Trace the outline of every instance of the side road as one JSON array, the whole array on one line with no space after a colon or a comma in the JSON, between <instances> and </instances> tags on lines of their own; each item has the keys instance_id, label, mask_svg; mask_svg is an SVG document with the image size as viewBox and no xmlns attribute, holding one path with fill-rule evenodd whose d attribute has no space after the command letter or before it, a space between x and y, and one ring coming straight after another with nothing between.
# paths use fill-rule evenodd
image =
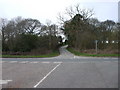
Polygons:
<instances>
[{"instance_id":1,"label":"side road","mask_svg":"<svg viewBox=\"0 0 120 90\"><path fill-rule=\"evenodd\" d=\"M101 58L104 59L102 58L107 59L111 59L109 58L114 59L119 59L116 57L98 57L84 56L77 56L70 52L66 49L68 46L69 45L64 45L66 46L63 46L59 48L60 54L60 55L56 57L52 57L52 58L57 59L99 59Z\"/></svg>"}]
</instances>

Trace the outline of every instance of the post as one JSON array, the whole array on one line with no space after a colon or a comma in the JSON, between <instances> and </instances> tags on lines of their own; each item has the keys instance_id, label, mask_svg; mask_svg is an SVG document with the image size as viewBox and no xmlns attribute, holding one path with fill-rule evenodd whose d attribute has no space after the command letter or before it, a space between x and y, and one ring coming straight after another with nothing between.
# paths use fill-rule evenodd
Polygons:
<instances>
[{"instance_id":1,"label":"post","mask_svg":"<svg viewBox=\"0 0 120 90\"><path fill-rule=\"evenodd\" d=\"M95 44L96 54L98 53L98 44L97 46L98 42L99 41L95 40Z\"/></svg>"}]
</instances>

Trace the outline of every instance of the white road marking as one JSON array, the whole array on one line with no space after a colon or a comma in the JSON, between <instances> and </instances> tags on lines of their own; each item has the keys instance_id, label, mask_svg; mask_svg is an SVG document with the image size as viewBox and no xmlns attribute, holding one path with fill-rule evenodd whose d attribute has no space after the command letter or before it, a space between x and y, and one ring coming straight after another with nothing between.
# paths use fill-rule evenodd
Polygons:
<instances>
[{"instance_id":1,"label":"white road marking","mask_svg":"<svg viewBox=\"0 0 120 90\"><path fill-rule=\"evenodd\" d=\"M85 62L78 62L81 63L108 63L117 62L119 61L89 61ZM74 63L74 62L73 61L73 63Z\"/></svg>"},{"instance_id":2,"label":"white road marking","mask_svg":"<svg viewBox=\"0 0 120 90\"><path fill-rule=\"evenodd\" d=\"M11 61L8 63L17 63L17 61Z\"/></svg>"},{"instance_id":3,"label":"white road marking","mask_svg":"<svg viewBox=\"0 0 120 90\"><path fill-rule=\"evenodd\" d=\"M2 63L8 62L6 61L2 61Z\"/></svg>"},{"instance_id":4,"label":"white road marking","mask_svg":"<svg viewBox=\"0 0 120 90\"><path fill-rule=\"evenodd\" d=\"M111 59L109 58L103 58L106 59Z\"/></svg>"},{"instance_id":5,"label":"white road marking","mask_svg":"<svg viewBox=\"0 0 120 90\"><path fill-rule=\"evenodd\" d=\"M57 67L61 65L61 63L59 63L56 67L51 70L47 75L42 78L44 79L41 79L35 86L34 84L34 88L35 88L47 78Z\"/></svg>"},{"instance_id":6,"label":"white road marking","mask_svg":"<svg viewBox=\"0 0 120 90\"><path fill-rule=\"evenodd\" d=\"M113 61L117 63L119 62L117 61Z\"/></svg>"},{"instance_id":7,"label":"white road marking","mask_svg":"<svg viewBox=\"0 0 120 90\"><path fill-rule=\"evenodd\" d=\"M11 80L0 80L0 85L4 84L8 84L6 83L13 81Z\"/></svg>"},{"instance_id":8,"label":"white road marking","mask_svg":"<svg viewBox=\"0 0 120 90\"><path fill-rule=\"evenodd\" d=\"M43 63L51 63L49 62L40 62Z\"/></svg>"},{"instance_id":9,"label":"white road marking","mask_svg":"<svg viewBox=\"0 0 120 90\"><path fill-rule=\"evenodd\" d=\"M21 61L23 62L19 62L22 63L28 63L28 61Z\"/></svg>"},{"instance_id":10,"label":"white road marking","mask_svg":"<svg viewBox=\"0 0 120 90\"><path fill-rule=\"evenodd\" d=\"M52 62L55 63L63 63L61 62Z\"/></svg>"},{"instance_id":11,"label":"white road marking","mask_svg":"<svg viewBox=\"0 0 120 90\"><path fill-rule=\"evenodd\" d=\"M105 59L119 59L117 58L102 58Z\"/></svg>"},{"instance_id":12,"label":"white road marking","mask_svg":"<svg viewBox=\"0 0 120 90\"><path fill-rule=\"evenodd\" d=\"M39 63L37 62L29 62L32 63Z\"/></svg>"},{"instance_id":13,"label":"white road marking","mask_svg":"<svg viewBox=\"0 0 120 90\"><path fill-rule=\"evenodd\" d=\"M111 63L113 61L102 61L105 63L106 62L107 63Z\"/></svg>"},{"instance_id":14,"label":"white road marking","mask_svg":"<svg viewBox=\"0 0 120 90\"><path fill-rule=\"evenodd\" d=\"M73 57L76 58L76 56Z\"/></svg>"},{"instance_id":15,"label":"white road marking","mask_svg":"<svg viewBox=\"0 0 120 90\"><path fill-rule=\"evenodd\" d=\"M119 59L117 58L111 58L114 59Z\"/></svg>"},{"instance_id":16,"label":"white road marking","mask_svg":"<svg viewBox=\"0 0 120 90\"><path fill-rule=\"evenodd\" d=\"M90 62L78 62L81 63L92 63ZM73 63L74 63L74 62L73 61Z\"/></svg>"}]
</instances>

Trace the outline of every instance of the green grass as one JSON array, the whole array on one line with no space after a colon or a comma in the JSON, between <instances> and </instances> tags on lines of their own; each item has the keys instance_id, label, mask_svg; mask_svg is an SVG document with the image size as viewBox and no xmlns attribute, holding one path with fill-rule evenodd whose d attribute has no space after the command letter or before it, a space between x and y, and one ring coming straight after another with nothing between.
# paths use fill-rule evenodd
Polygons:
<instances>
[{"instance_id":1,"label":"green grass","mask_svg":"<svg viewBox=\"0 0 120 90\"><path fill-rule=\"evenodd\" d=\"M52 57L60 55L59 54L59 52L57 51L49 54L43 55L2 55L2 58L41 58Z\"/></svg>"},{"instance_id":2,"label":"green grass","mask_svg":"<svg viewBox=\"0 0 120 90\"><path fill-rule=\"evenodd\" d=\"M93 54L81 53L74 50L70 48L67 48L67 50L74 54L78 56L85 56L98 57L116 57L120 56L120 53L119 55L117 54Z\"/></svg>"}]
</instances>

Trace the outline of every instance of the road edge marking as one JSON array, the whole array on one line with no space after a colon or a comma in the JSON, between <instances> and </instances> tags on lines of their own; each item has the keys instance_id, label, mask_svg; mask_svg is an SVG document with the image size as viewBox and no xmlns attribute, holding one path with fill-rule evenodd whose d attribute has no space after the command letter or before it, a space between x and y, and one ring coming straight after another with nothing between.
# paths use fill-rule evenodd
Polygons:
<instances>
[{"instance_id":1,"label":"road edge marking","mask_svg":"<svg viewBox=\"0 0 120 90\"><path fill-rule=\"evenodd\" d=\"M31 63L35 63L33 64L40 63L38 61L34 61L32 62L28 62Z\"/></svg>"},{"instance_id":2,"label":"road edge marking","mask_svg":"<svg viewBox=\"0 0 120 90\"><path fill-rule=\"evenodd\" d=\"M12 82L12 80L0 80L0 85L5 84L9 84L7 83Z\"/></svg>"},{"instance_id":3,"label":"road edge marking","mask_svg":"<svg viewBox=\"0 0 120 90\"><path fill-rule=\"evenodd\" d=\"M60 63L55 67L46 75L35 85L34 84L34 88L35 88L47 78L57 67L61 65L61 63Z\"/></svg>"},{"instance_id":4,"label":"road edge marking","mask_svg":"<svg viewBox=\"0 0 120 90\"><path fill-rule=\"evenodd\" d=\"M40 62L43 63L49 64L51 62L43 61L45 62Z\"/></svg>"},{"instance_id":5,"label":"road edge marking","mask_svg":"<svg viewBox=\"0 0 120 90\"><path fill-rule=\"evenodd\" d=\"M28 61L22 61L18 63L24 63L22 64L27 63L28 63Z\"/></svg>"},{"instance_id":6,"label":"road edge marking","mask_svg":"<svg viewBox=\"0 0 120 90\"><path fill-rule=\"evenodd\" d=\"M17 63L19 61L11 61L8 63Z\"/></svg>"},{"instance_id":7,"label":"road edge marking","mask_svg":"<svg viewBox=\"0 0 120 90\"><path fill-rule=\"evenodd\" d=\"M52 62L55 64L61 63L63 62Z\"/></svg>"}]
</instances>

